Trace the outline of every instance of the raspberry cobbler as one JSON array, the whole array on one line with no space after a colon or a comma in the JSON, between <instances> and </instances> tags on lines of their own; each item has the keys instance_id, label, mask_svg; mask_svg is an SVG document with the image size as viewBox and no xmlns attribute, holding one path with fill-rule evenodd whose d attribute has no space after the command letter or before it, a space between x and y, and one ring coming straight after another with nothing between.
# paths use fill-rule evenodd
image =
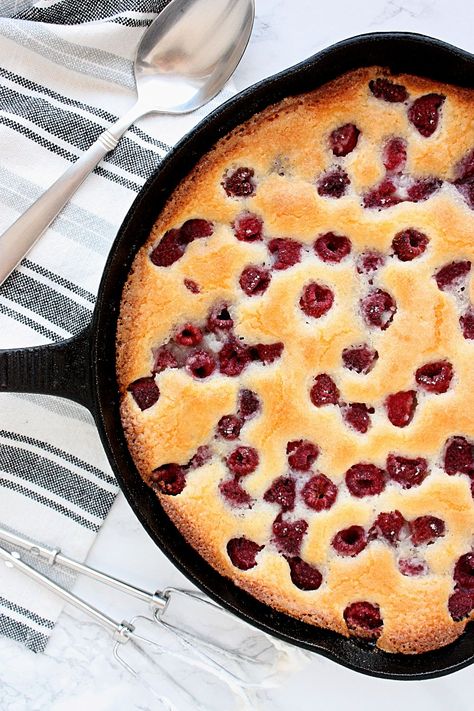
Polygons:
<instances>
[{"instance_id":1,"label":"raspberry cobbler","mask_svg":"<svg viewBox=\"0 0 474 711\"><path fill-rule=\"evenodd\" d=\"M474 109L471 91L410 76L391 76L380 67L355 71L313 92L289 99L260 113L220 141L177 188L137 256L124 291L118 330L118 370L123 424L137 469L185 537L218 571L265 603L307 622L370 641L389 652L420 652L443 646L459 636L474 613L474 414L469 403L474 393L474 284L470 281L474 244Z\"/></svg>"}]
</instances>

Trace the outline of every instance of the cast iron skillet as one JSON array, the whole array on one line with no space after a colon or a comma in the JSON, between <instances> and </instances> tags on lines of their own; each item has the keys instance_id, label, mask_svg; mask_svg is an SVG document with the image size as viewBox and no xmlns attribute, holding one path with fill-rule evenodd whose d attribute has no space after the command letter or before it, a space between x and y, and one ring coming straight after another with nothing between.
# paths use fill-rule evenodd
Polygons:
<instances>
[{"instance_id":1,"label":"cast iron skillet","mask_svg":"<svg viewBox=\"0 0 474 711\"><path fill-rule=\"evenodd\" d=\"M164 513L154 493L142 482L128 451L119 416L114 351L116 324L122 289L135 254L147 237L153 223L169 195L202 155L208 151L219 138L263 108L290 95L311 90L349 70L373 64L390 67L394 72L408 72L470 88L474 88L474 56L437 40L417 34L395 33L376 33L350 38L322 51L300 64L264 81L245 91L217 109L176 146L141 190L126 217L111 250L101 283L91 325L72 339L56 344L20 350L0 351L0 391L44 393L69 398L87 407L93 414L106 452L120 486L137 517L157 545L186 576L213 599L246 621L286 641L318 653L354 670L374 676L396 679L425 679L448 674L474 662L474 626L470 626L458 640L443 649L415 656L388 654L374 647L307 624L278 612L256 600L212 569L186 541Z\"/></svg>"}]
</instances>

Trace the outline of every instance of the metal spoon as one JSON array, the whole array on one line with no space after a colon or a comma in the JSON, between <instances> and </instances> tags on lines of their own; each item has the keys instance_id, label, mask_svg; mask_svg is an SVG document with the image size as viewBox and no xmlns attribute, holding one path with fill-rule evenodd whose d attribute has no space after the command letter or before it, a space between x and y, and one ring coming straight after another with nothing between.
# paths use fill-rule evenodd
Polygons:
<instances>
[{"instance_id":1,"label":"metal spoon","mask_svg":"<svg viewBox=\"0 0 474 711\"><path fill-rule=\"evenodd\" d=\"M134 69L137 89L137 101L116 123L102 133L84 154L19 218L0 237L0 285L4 281L43 233L89 174L109 151L113 150L126 129L139 118L148 113L182 114L190 112L206 104L220 91L239 63L250 37L254 18L254 0L173 0L160 13L144 34L138 47L134 63Z\"/></svg>"}]
</instances>

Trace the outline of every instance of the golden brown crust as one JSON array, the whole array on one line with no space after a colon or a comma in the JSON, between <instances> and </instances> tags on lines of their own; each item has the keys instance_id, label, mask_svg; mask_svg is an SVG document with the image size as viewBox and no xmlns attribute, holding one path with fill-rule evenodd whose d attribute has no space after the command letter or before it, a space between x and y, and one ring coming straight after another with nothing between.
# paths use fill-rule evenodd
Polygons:
<instances>
[{"instance_id":1,"label":"golden brown crust","mask_svg":"<svg viewBox=\"0 0 474 711\"><path fill-rule=\"evenodd\" d=\"M378 645L388 652L418 653L442 646L457 638L467 623L452 621L446 604L453 589L453 567L459 556L470 550L474 531L474 509L467 476L448 477L439 466L445 441L455 433L474 439L474 416L465 401L474 392L473 343L462 336L456 299L438 288L432 274L449 261L474 258L474 214L452 186L445 185L425 203L406 202L384 211L363 209L359 196L383 180L382 146L395 135L408 141L407 172L418 177L435 176L447 181L454 179L454 167L474 145L474 113L471 91L406 75L397 78L413 98L435 91L446 96L439 129L427 140L408 123L406 105L379 101L368 93L368 81L384 73L382 68L372 67L351 72L312 93L290 98L261 112L218 142L182 182L159 216L147 242L139 252L124 290L117 336L117 365L123 424L132 456L146 482L155 468L170 462L186 465L200 445L214 441L215 426L222 415L235 412L239 388L254 390L263 402L262 414L246 423L241 442L259 450L260 466L245 481L245 490L259 502L271 482L287 470L285 447L290 440L307 439L321 447L317 468L342 487L345 472L354 462L369 461L383 467L388 452L429 459L432 471L422 485L408 491L389 485L380 496L360 500L342 494L330 511L304 513L309 525L300 556L321 570L324 584L316 591L301 591L292 584L287 561L266 544L255 567L245 572L233 567L226 552L227 540L244 535L262 545L269 543L276 508L264 502L250 510L231 509L218 494L218 483L227 475L222 456L187 474L186 489L176 497L158 495L168 515L191 544L213 567L257 598L288 614L347 635L343 609L357 599L379 604L385 624ZM244 266L269 260L264 241L250 244L235 240L230 224L243 209L263 217L266 237L291 237L310 247L317 235L330 231L350 236L354 254L373 248L389 255L394 234L409 226L430 235L430 247L421 259L403 263L392 259L382 270L378 285L393 294L399 311L390 328L369 335L380 356L373 371L364 377L341 369L342 348L368 340L367 328L355 311L362 287L352 259L335 266L313 259L272 275L271 287L259 298L242 298L237 279ZM166 370L157 376L161 397L154 406L141 412L126 387L152 371L152 349L169 340L176 326L190 321L202 325L214 304L232 303L237 335L249 343L285 342L282 358L267 368L254 363L238 378L212 377L198 382L181 370ZM408 519L432 513L445 521L447 534L425 549L429 575L408 578L397 570L394 550L376 540L354 558L332 556L330 542L335 532L354 523L368 528L379 512L397 509ZM425 362L444 358L455 364L455 386L443 395L420 397L415 418L408 428L394 428L384 416L382 404L387 394L414 387L414 371ZM315 373L328 372L336 378L344 401L372 403L376 410L369 433L361 435L344 426L338 407L312 408L307 394ZM156 268L149 259L149 252L166 231L196 217L214 222L213 238L194 241L170 268ZM329 284L336 294L335 305L324 319L306 322L297 306L302 286L311 280ZM227 169L252 165L258 186L256 195L245 200L227 198L220 184ZM341 164L351 177L350 193L339 200L320 197L314 180L333 164ZM357 149L339 161L328 150L327 137L334 128L354 122L361 131ZM201 293L194 294L184 286L184 278L198 282Z\"/></svg>"}]
</instances>

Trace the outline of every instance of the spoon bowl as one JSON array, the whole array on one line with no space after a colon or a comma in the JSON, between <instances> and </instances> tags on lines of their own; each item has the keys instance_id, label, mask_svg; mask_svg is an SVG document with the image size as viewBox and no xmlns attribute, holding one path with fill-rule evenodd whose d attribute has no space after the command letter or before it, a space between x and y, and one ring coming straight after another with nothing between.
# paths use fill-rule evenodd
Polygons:
<instances>
[{"instance_id":1,"label":"spoon bowl","mask_svg":"<svg viewBox=\"0 0 474 711\"><path fill-rule=\"evenodd\" d=\"M0 285L26 255L97 164L113 149L129 126L142 116L151 113L181 114L190 112L209 102L220 90L236 68L248 43L254 20L254 0L172 0L159 14L144 33L137 50L134 65L137 93L137 100L129 110L102 134L78 160L65 171L41 197L0 236Z\"/></svg>"},{"instance_id":2,"label":"spoon bowl","mask_svg":"<svg viewBox=\"0 0 474 711\"><path fill-rule=\"evenodd\" d=\"M173 0L151 24L138 46L134 64L139 104L150 107L148 111L178 114L190 112L202 106L214 97L232 74L247 46L254 20L254 4L252 0Z\"/></svg>"}]
</instances>

